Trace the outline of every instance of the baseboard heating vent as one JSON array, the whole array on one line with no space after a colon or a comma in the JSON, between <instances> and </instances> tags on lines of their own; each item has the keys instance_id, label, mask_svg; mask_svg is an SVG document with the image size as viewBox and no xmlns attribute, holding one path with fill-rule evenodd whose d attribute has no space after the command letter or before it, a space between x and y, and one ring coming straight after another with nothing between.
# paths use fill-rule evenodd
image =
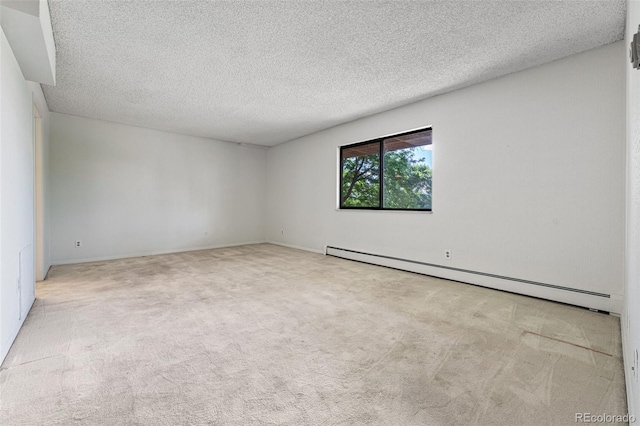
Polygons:
<instances>
[{"instance_id":1,"label":"baseboard heating vent","mask_svg":"<svg viewBox=\"0 0 640 426\"><path fill-rule=\"evenodd\" d=\"M443 265L354 250L332 246L326 246L325 254L331 256L373 264L446 279L488 287L492 288L576 305L607 312L611 311L610 302L611 295L603 293L518 278Z\"/></svg>"}]
</instances>

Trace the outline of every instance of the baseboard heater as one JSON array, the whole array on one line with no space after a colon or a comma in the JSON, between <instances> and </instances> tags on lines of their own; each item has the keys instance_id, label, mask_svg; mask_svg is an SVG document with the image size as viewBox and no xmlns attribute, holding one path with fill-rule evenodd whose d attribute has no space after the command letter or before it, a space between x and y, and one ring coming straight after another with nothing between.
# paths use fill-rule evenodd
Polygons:
<instances>
[{"instance_id":1,"label":"baseboard heater","mask_svg":"<svg viewBox=\"0 0 640 426\"><path fill-rule=\"evenodd\" d=\"M331 256L368 263L451 280L522 294L575 305L606 312L617 312L611 305L611 295L597 292L518 278L425 262L366 252L331 246L326 246L325 254Z\"/></svg>"}]
</instances>

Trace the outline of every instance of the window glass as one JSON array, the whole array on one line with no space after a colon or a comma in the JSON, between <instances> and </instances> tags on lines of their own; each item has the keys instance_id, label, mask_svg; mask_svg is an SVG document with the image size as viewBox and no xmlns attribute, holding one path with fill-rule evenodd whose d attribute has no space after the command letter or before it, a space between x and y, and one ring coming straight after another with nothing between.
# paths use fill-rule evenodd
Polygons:
<instances>
[{"instance_id":1,"label":"window glass","mask_svg":"<svg viewBox=\"0 0 640 426\"><path fill-rule=\"evenodd\" d=\"M431 130L397 137L388 138L383 141L384 147L383 174L384 178L383 187L383 207L391 209L424 209L431 210L432 204L432 169Z\"/></svg>"},{"instance_id":2,"label":"window glass","mask_svg":"<svg viewBox=\"0 0 640 426\"><path fill-rule=\"evenodd\" d=\"M351 209L401 210L432 210L432 128L427 128L346 146L340 147L340 208Z\"/></svg>"},{"instance_id":3,"label":"window glass","mask_svg":"<svg viewBox=\"0 0 640 426\"><path fill-rule=\"evenodd\" d=\"M341 162L342 177L341 200L341 206L352 207L380 207L380 146L378 141L373 143L359 144L342 149Z\"/></svg>"}]
</instances>

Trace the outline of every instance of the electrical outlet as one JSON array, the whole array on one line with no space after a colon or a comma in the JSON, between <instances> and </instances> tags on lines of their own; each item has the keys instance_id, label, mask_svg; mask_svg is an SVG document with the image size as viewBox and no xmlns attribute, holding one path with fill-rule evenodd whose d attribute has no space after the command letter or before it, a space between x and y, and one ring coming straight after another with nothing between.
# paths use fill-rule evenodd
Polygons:
<instances>
[{"instance_id":1,"label":"electrical outlet","mask_svg":"<svg viewBox=\"0 0 640 426\"><path fill-rule=\"evenodd\" d=\"M75 243L75 247L77 248L81 247L81 242L80 240L76 240Z\"/></svg>"},{"instance_id":2,"label":"electrical outlet","mask_svg":"<svg viewBox=\"0 0 640 426\"><path fill-rule=\"evenodd\" d=\"M452 259L452 250L450 249L445 249L444 255L445 259L450 260Z\"/></svg>"}]
</instances>

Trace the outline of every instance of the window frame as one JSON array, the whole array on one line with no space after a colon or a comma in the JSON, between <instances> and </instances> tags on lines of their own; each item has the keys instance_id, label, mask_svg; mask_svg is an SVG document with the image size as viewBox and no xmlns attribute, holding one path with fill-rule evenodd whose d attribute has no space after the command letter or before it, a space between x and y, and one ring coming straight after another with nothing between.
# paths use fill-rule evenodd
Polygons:
<instances>
[{"instance_id":1,"label":"window frame","mask_svg":"<svg viewBox=\"0 0 640 426\"><path fill-rule=\"evenodd\" d=\"M339 176L338 195L338 210L356 210L393 211L397 212L402 211L431 213L433 210L433 205L430 209L420 208L396 208L384 207L384 141L391 138L428 131L432 131L432 141L431 145L433 145L433 129L431 125L426 127L384 136L347 145L339 146L338 155L338 172ZM379 190L378 207L344 206L342 201L343 181L343 169L344 163L343 150L372 143L378 143L379 147Z\"/></svg>"}]
</instances>

